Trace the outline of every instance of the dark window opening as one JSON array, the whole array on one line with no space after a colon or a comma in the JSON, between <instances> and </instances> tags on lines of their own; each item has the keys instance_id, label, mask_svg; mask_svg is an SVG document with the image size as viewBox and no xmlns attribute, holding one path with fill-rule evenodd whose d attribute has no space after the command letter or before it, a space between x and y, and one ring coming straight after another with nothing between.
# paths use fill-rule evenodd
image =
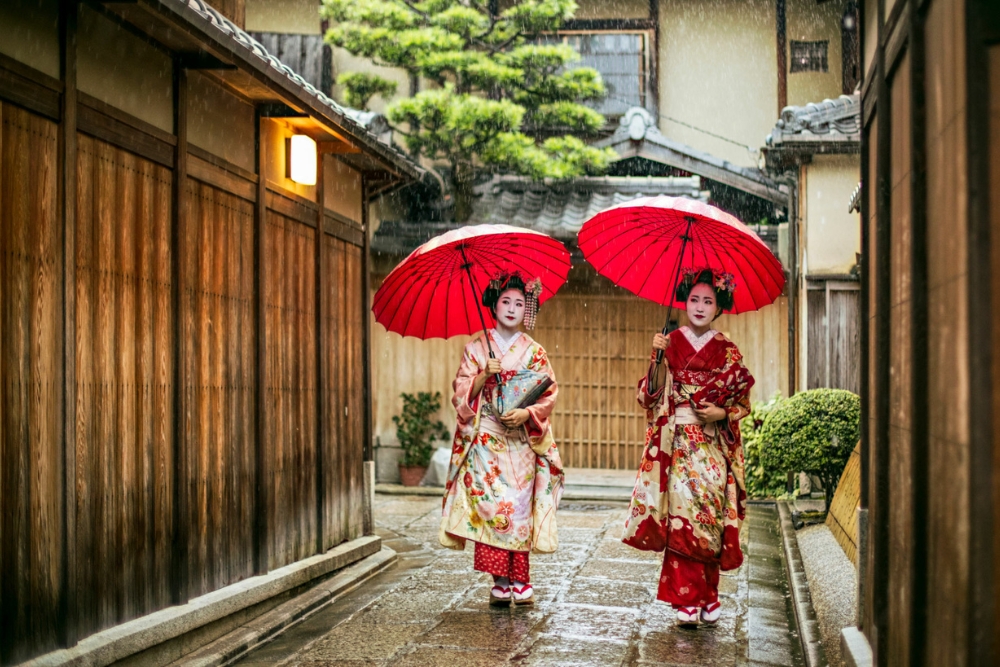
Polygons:
<instances>
[{"instance_id":1,"label":"dark window opening","mask_svg":"<svg viewBox=\"0 0 1000 667\"><path fill-rule=\"evenodd\" d=\"M539 36L538 42L544 44L566 43L574 48L581 56L580 60L569 64L567 68L588 67L597 70L602 77L607 93L605 98L586 104L609 118L623 115L629 108L638 107L646 108L650 93L649 32L605 32L561 31L560 33Z\"/></svg>"},{"instance_id":2,"label":"dark window opening","mask_svg":"<svg viewBox=\"0 0 1000 667\"><path fill-rule=\"evenodd\" d=\"M790 41L791 58L790 67L790 73L803 72L828 72L828 40L806 42Z\"/></svg>"}]
</instances>

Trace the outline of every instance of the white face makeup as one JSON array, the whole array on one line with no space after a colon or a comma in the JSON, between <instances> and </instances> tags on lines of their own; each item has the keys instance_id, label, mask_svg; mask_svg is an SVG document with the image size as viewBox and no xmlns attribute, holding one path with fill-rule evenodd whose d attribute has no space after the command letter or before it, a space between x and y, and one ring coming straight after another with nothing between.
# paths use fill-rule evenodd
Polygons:
<instances>
[{"instance_id":1,"label":"white face makeup","mask_svg":"<svg viewBox=\"0 0 1000 667\"><path fill-rule=\"evenodd\" d=\"M524 318L525 306L525 297L519 290L511 289L501 293L494 311L498 326L508 330L514 330L521 324Z\"/></svg>"},{"instance_id":2,"label":"white face makeup","mask_svg":"<svg viewBox=\"0 0 1000 667\"><path fill-rule=\"evenodd\" d=\"M704 331L709 327L718 312L715 290L710 286L701 282L691 290L686 304L689 323L692 329Z\"/></svg>"}]
</instances>

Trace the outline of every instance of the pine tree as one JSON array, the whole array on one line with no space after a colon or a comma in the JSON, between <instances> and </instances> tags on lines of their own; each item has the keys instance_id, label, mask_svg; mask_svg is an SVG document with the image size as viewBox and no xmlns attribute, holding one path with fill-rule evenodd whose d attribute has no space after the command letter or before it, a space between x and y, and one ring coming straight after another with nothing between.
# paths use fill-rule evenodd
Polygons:
<instances>
[{"instance_id":1,"label":"pine tree","mask_svg":"<svg viewBox=\"0 0 1000 667\"><path fill-rule=\"evenodd\" d=\"M603 172L615 153L588 146L579 136L593 135L604 125L605 117L582 103L604 97L605 90L599 74L594 69L566 67L580 56L570 45L544 42L539 36L556 32L578 9L574 0L524 0L501 11L489 0L323 0L323 15L334 24L325 37L329 43L381 66L404 69L412 81L431 81L431 86L421 92L411 83L411 95L392 104L385 115L413 154L447 166L443 181L455 196L455 218L465 220L470 213L472 187L477 169L515 173L536 178L563 178ZM391 95L396 85L372 73L346 73L337 78L348 104L364 108L373 95Z\"/></svg>"}]
</instances>

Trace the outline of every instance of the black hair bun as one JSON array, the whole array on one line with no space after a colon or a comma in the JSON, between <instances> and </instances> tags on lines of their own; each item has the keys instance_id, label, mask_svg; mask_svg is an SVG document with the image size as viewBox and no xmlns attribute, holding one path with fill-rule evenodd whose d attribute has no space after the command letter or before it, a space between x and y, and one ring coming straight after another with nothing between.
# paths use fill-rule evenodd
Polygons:
<instances>
[{"instance_id":1,"label":"black hair bun","mask_svg":"<svg viewBox=\"0 0 1000 667\"><path fill-rule=\"evenodd\" d=\"M696 272L686 274L678 286L675 295L678 302L686 303L694 287L699 284L706 284L713 288L716 296L716 301L720 311L727 311L732 309L734 305L734 293L726 289L721 289L715 286L715 275L711 269L704 269Z\"/></svg>"},{"instance_id":2,"label":"black hair bun","mask_svg":"<svg viewBox=\"0 0 1000 667\"><path fill-rule=\"evenodd\" d=\"M526 294L526 286L522 278L517 274L510 275L502 275L498 278L490 281L482 296L482 304L491 310L494 309L502 293L511 289L519 290L522 294Z\"/></svg>"}]
</instances>

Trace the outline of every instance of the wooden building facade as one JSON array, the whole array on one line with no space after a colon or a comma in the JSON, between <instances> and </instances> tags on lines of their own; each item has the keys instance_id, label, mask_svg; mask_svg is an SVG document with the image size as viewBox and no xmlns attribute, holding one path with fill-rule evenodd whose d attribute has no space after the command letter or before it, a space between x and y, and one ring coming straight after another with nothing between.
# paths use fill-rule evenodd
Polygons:
<instances>
[{"instance_id":1,"label":"wooden building facade","mask_svg":"<svg viewBox=\"0 0 1000 667\"><path fill-rule=\"evenodd\" d=\"M64 647L105 629L303 559L373 531L364 502L369 417L367 207L372 196L419 173L405 157L384 146L212 8L198 1L165 0L118 3L16 0L0 9L0 664L13 664ZM285 176L286 147L293 134L315 139L316 186L297 183Z\"/></svg>"},{"instance_id":2,"label":"wooden building facade","mask_svg":"<svg viewBox=\"0 0 1000 667\"><path fill-rule=\"evenodd\" d=\"M862 244L862 426L858 625L876 665L992 665L1000 654L1000 576L1000 397L1000 347L1000 4L986 0L900 0L865 3L862 8L863 57Z\"/></svg>"}]
</instances>

